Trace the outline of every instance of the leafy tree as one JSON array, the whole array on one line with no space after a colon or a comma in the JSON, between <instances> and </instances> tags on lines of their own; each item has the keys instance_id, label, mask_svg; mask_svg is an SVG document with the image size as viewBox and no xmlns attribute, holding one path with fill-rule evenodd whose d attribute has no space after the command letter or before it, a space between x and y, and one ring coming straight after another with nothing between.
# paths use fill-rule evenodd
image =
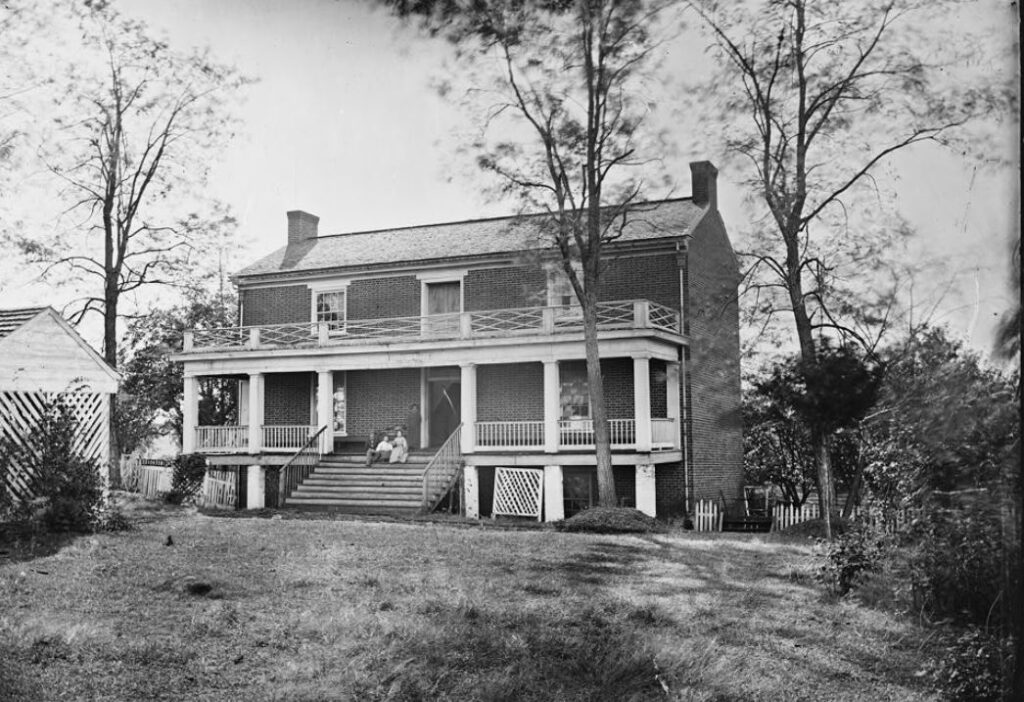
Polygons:
<instances>
[{"instance_id":1,"label":"leafy tree","mask_svg":"<svg viewBox=\"0 0 1024 702\"><path fill-rule=\"evenodd\" d=\"M885 325L884 310L891 305L891 295L883 293L873 306L851 297L849 281L872 274L892 240L890 233L904 231L906 226L868 226L858 215L878 213L878 205L858 206L856 198L874 193L879 169L891 156L919 144L947 142L979 117L1011 113L1015 100L1012 79L979 60L989 42L941 28L935 36L937 4L908 0L875 0L853 3L783 0L725 3L691 1L712 34L721 69L709 78L707 91L719 95L721 115L729 122L725 147L748 168L746 182L764 209L766 222L751 241L749 277L765 314L791 314L802 360L812 367L817 358L815 334L832 333L873 346L866 329ZM822 426L812 434L828 528L834 506L833 473L828 461L827 434ZM971 80L963 80L964 69L978 64L986 67ZM807 375L809 394L816 395L814 375Z\"/></svg>"},{"instance_id":2,"label":"leafy tree","mask_svg":"<svg viewBox=\"0 0 1024 702\"><path fill-rule=\"evenodd\" d=\"M40 239L36 230L15 240L30 261L45 265L44 272L64 284L83 286L87 291L70 317L75 323L91 311L103 316L103 354L112 367L118 364L118 321L124 296L157 284L180 284L187 278L195 252L202 247L208 218L200 204L210 155L230 137L233 122L228 107L237 89L246 82L231 68L214 62L206 52L179 53L153 35L144 23L121 16L110 3L100 0L84 3L63 1L51 7L24 13L27 22L45 11L53 33L68 40L68 46L53 46L37 38L17 58L36 72L56 76L45 95L51 96L50 105L36 103L29 106L49 129L38 128L41 156L58 184L64 215L50 236Z\"/></svg>"},{"instance_id":3,"label":"leafy tree","mask_svg":"<svg viewBox=\"0 0 1024 702\"><path fill-rule=\"evenodd\" d=\"M662 5L644 0L575 0L571 2L508 2L493 0L467 3L456 0L386 0L399 15L417 17L432 34L444 36L455 47L459 70L473 85L462 103L475 114L482 133L470 146L478 167L497 178L499 194L517 199L526 207L544 212L543 229L580 304L584 327L589 390L594 428L600 505L615 506L616 501L597 335L598 312L605 248L619 237L635 212L644 186L633 169L643 164L641 127L649 107L642 91L658 43L652 30ZM451 84L442 87L450 95Z\"/></svg>"},{"instance_id":4,"label":"leafy tree","mask_svg":"<svg viewBox=\"0 0 1024 702\"><path fill-rule=\"evenodd\" d=\"M117 425L124 435L119 439L124 450L129 451L160 430L160 422L166 422L180 440L182 429L183 372L181 363L170 360L171 355L181 350L185 330L234 326L237 318L237 301L234 295L223 291L217 296L206 293L195 293L186 303L167 309L159 309L131 320L125 334L122 355L122 397L119 405ZM199 416L201 424L220 425L236 419L238 410L237 383L229 378L201 378L199 390Z\"/></svg>"}]
</instances>

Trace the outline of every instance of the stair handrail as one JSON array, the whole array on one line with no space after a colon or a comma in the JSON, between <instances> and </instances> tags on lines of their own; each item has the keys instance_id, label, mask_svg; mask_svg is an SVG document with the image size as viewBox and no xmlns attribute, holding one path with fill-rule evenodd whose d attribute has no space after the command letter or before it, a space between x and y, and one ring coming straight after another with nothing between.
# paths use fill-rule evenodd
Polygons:
<instances>
[{"instance_id":1,"label":"stair handrail","mask_svg":"<svg viewBox=\"0 0 1024 702\"><path fill-rule=\"evenodd\" d=\"M425 513L431 512L451 489L458 477L462 466L461 437L462 424L460 423L445 441L428 463L422 474L423 495L422 508ZM438 477L443 483L443 489L435 496L431 495L430 488L432 471L441 471Z\"/></svg>"},{"instance_id":2,"label":"stair handrail","mask_svg":"<svg viewBox=\"0 0 1024 702\"><path fill-rule=\"evenodd\" d=\"M316 460L312 461L312 465L300 464L300 467L308 469L315 466L322 455L319 450L319 438L324 431L328 429L328 425L325 424L309 437L303 445L281 467L279 474L278 506L283 507L286 500L301 481L308 477L308 473L299 477L295 480L288 480L289 469L301 458L316 456ZM309 451L313 446L317 447L315 451Z\"/></svg>"}]
</instances>

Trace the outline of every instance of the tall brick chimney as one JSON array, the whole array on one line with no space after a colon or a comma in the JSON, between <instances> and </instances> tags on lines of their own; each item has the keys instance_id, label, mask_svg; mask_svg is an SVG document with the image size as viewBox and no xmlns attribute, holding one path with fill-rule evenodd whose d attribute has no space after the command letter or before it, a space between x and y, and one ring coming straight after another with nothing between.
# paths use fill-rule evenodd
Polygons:
<instances>
[{"instance_id":1,"label":"tall brick chimney","mask_svg":"<svg viewBox=\"0 0 1024 702\"><path fill-rule=\"evenodd\" d=\"M296 210L287 212L288 224L288 243L289 245L311 239L317 238L319 217L300 210Z\"/></svg>"},{"instance_id":2,"label":"tall brick chimney","mask_svg":"<svg viewBox=\"0 0 1024 702\"><path fill-rule=\"evenodd\" d=\"M692 186L692 198L695 204L706 206L713 210L717 209L717 176L718 172L714 165L708 161L690 162Z\"/></svg>"}]
</instances>

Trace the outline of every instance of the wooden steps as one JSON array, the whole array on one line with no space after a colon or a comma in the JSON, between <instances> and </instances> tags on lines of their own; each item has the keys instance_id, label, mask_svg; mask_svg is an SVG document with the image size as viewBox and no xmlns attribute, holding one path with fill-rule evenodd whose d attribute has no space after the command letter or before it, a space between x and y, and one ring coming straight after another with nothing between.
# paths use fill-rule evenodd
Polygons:
<instances>
[{"instance_id":1,"label":"wooden steps","mask_svg":"<svg viewBox=\"0 0 1024 702\"><path fill-rule=\"evenodd\" d=\"M285 507L312 510L324 510L363 514L413 514L422 507L422 475L431 454L419 451L411 454L407 463L375 463L371 466L365 466L365 455L349 454L332 454L324 456L314 470L285 501Z\"/></svg>"}]
</instances>

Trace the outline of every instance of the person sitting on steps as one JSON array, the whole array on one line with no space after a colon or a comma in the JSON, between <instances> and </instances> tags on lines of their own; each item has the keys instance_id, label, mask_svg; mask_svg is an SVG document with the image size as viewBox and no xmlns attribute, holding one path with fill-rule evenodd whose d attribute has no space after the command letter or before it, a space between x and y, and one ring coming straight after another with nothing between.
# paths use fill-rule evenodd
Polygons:
<instances>
[{"instance_id":1,"label":"person sitting on steps","mask_svg":"<svg viewBox=\"0 0 1024 702\"><path fill-rule=\"evenodd\" d=\"M390 460L393 447L389 440L386 432L381 434L382 438L375 448L370 448L367 450L366 465L369 466L375 461L386 461ZM370 444L372 445L374 434L371 434Z\"/></svg>"},{"instance_id":2,"label":"person sitting on steps","mask_svg":"<svg viewBox=\"0 0 1024 702\"><path fill-rule=\"evenodd\" d=\"M406 463L408 459L408 444L401 430L396 430L393 442L393 448L390 457L390 463Z\"/></svg>"}]
</instances>

